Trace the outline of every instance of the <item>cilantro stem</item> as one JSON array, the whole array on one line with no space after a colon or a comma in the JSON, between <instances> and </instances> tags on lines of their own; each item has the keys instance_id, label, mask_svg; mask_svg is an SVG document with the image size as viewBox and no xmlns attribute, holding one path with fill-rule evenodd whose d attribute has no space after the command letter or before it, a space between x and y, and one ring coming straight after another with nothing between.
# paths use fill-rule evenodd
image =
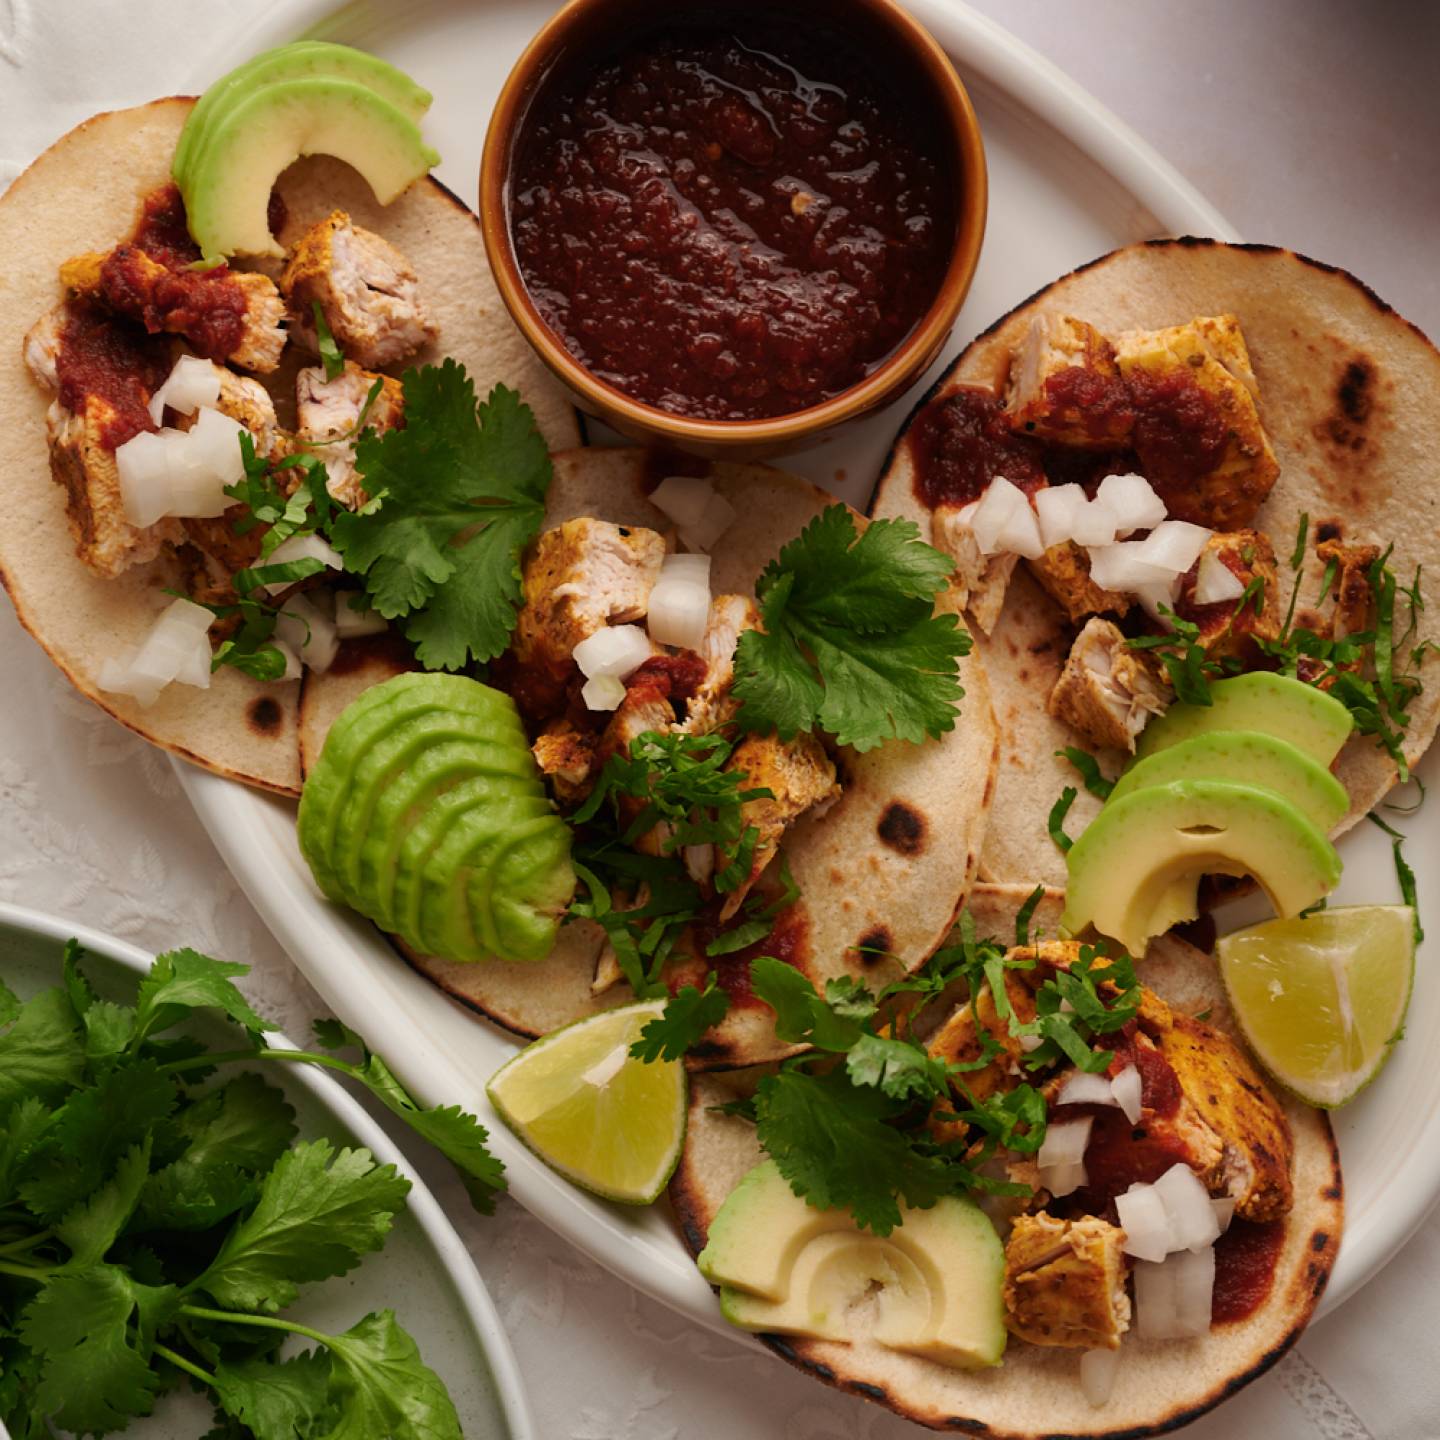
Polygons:
<instances>
[{"instance_id":1,"label":"cilantro stem","mask_svg":"<svg viewBox=\"0 0 1440 1440\"><path fill-rule=\"evenodd\" d=\"M37 1283L43 1283L53 1272L54 1267L40 1267L26 1266L10 1262L0 1261L0 1274L33 1281Z\"/></svg>"},{"instance_id":2,"label":"cilantro stem","mask_svg":"<svg viewBox=\"0 0 1440 1440\"><path fill-rule=\"evenodd\" d=\"M9 1255L34 1248L44 1243L52 1237L53 1231L48 1229L42 1232L5 1243L0 1245L0 1256Z\"/></svg>"},{"instance_id":3,"label":"cilantro stem","mask_svg":"<svg viewBox=\"0 0 1440 1440\"><path fill-rule=\"evenodd\" d=\"M161 1073L178 1074L188 1070L205 1068L224 1063L263 1060L277 1060L316 1064L361 1080L357 1067L348 1062L326 1055L296 1050L273 1049L267 1048L205 1054L163 1064L157 1068Z\"/></svg>"},{"instance_id":4,"label":"cilantro stem","mask_svg":"<svg viewBox=\"0 0 1440 1440\"><path fill-rule=\"evenodd\" d=\"M324 1333L298 1323L239 1311L234 1312L186 1304L179 1306L179 1313L193 1318L225 1323L240 1323L298 1334L328 1347L332 1338Z\"/></svg>"},{"instance_id":5,"label":"cilantro stem","mask_svg":"<svg viewBox=\"0 0 1440 1440\"><path fill-rule=\"evenodd\" d=\"M216 1376L190 1361L180 1354L161 1343L157 1342L153 1345L153 1353L163 1358L172 1365L196 1378L206 1385L212 1387L216 1385Z\"/></svg>"}]
</instances>

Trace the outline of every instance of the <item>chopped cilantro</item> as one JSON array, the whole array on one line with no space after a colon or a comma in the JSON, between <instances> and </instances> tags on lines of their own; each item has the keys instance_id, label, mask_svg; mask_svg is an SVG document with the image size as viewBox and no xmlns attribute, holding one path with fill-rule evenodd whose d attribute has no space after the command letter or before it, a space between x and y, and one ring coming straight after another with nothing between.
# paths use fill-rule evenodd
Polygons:
<instances>
[{"instance_id":1,"label":"chopped cilantro","mask_svg":"<svg viewBox=\"0 0 1440 1440\"><path fill-rule=\"evenodd\" d=\"M1206 648L1201 642L1199 625L1180 616L1162 603L1158 611L1171 628L1168 633L1135 637L1126 641L1128 648L1150 652L1162 665L1178 700L1198 706L1210 706L1213 702L1209 687L1210 680L1238 672L1241 666L1232 656L1219 661L1210 658ZM1253 592L1248 586L1231 616L1231 625Z\"/></svg>"},{"instance_id":2,"label":"chopped cilantro","mask_svg":"<svg viewBox=\"0 0 1440 1440\"><path fill-rule=\"evenodd\" d=\"M1074 842L1064 829L1064 821L1078 793L1075 788L1066 786L1050 810L1047 820L1047 828L1051 839L1063 853L1068 852Z\"/></svg>"},{"instance_id":3,"label":"chopped cilantro","mask_svg":"<svg viewBox=\"0 0 1440 1440\"><path fill-rule=\"evenodd\" d=\"M1045 885L1041 883L1036 885L1017 913L1015 927L1015 942L1017 946L1027 945L1030 941L1030 925L1035 912L1045 895Z\"/></svg>"},{"instance_id":4,"label":"chopped cilantro","mask_svg":"<svg viewBox=\"0 0 1440 1440\"><path fill-rule=\"evenodd\" d=\"M1424 940L1424 932L1421 924L1415 873L1403 854L1403 847L1406 836L1373 811L1366 817L1391 838L1393 859L1398 883L1404 903L1412 908L1414 937L1417 946Z\"/></svg>"},{"instance_id":5,"label":"chopped cilantro","mask_svg":"<svg viewBox=\"0 0 1440 1440\"><path fill-rule=\"evenodd\" d=\"M729 998L725 991L718 988L716 974L710 971L703 991L692 985L684 985L667 1003L662 1015L648 1022L641 1031L641 1036L630 1048L630 1055L643 1061L678 1060L700 1040L706 1032L721 1022L729 1011Z\"/></svg>"},{"instance_id":6,"label":"chopped cilantro","mask_svg":"<svg viewBox=\"0 0 1440 1440\"><path fill-rule=\"evenodd\" d=\"M1104 777L1094 756L1072 745L1055 752L1057 757L1066 759L1079 773L1087 791L1101 800L1107 800L1115 785Z\"/></svg>"},{"instance_id":7,"label":"chopped cilantro","mask_svg":"<svg viewBox=\"0 0 1440 1440\"><path fill-rule=\"evenodd\" d=\"M345 359L334 339L321 303L318 299L312 302L312 307L318 351L327 381L332 381L338 378L344 373Z\"/></svg>"},{"instance_id":8,"label":"chopped cilantro","mask_svg":"<svg viewBox=\"0 0 1440 1440\"><path fill-rule=\"evenodd\" d=\"M788 737L819 727L862 752L896 737L917 743L952 729L962 694L956 661L970 650L970 638L952 614L933 614L934 595L945 587L952 568L949 558L921 541L913 521L895 519L872 521L859 538L849 508L836 504L817 517L769 565L756 586L765 628L743 632L736 652L734 693L742 703L738 721L745 729Z\"/></svg>"}]
</instances>

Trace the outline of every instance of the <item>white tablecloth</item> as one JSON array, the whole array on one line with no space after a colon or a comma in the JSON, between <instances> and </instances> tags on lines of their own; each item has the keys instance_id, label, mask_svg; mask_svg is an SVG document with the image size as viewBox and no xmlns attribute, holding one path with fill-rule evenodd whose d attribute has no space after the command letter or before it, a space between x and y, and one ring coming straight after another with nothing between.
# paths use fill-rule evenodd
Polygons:
<instances>
[{"instance_id":1,"label":"white tablecloth","mask_svg":"<svg viewBox=\"0 0 1440 1440\"><path fill-rule=\"evenodd\" d=\"M1249 237L1293 244L1355 269L1432 334L1440 333L1440 302L1433 229L1440 216L1440 86L1436 85L1440 6L1226 0L1182 7L1095 0L1068 8L1046 0L981 0L984 8L1059 61L1177 162ZM85 921L152 949L185 943L254 965L247 987L259 1008L298 1038L323 1006L262 927L185 803L168 762L73 694L3 606L0 610L0 897ZM628 1289L508 1201L493 1220L478 1219L442 1166L421 1162L489 1285L514 1342L543 1440L903 1440L920 1432L865 1402L831 1393L787 1368L696 1327ZM1439 1437L1440 1219L1433 1215L1395 1265L1306 1337L1271 1375L1187 1433L1197 1440L1435 1440ZM0 185L61 131L93 112L169 93L194 54L230 30L238 35L268 4L260 0L0 0Z\"/></svg>"}]
</instances>

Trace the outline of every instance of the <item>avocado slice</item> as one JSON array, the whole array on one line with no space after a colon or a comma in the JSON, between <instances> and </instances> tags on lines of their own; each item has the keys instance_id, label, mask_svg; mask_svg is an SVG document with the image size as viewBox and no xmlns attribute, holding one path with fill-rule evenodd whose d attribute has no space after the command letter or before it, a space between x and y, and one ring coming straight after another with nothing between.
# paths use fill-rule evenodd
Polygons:
<instances>
[{"instance_id":1,"label":"avocado slice","mask_svg":"<svg viewBox=\"0 0 1440 1440\"><path fill-rule=\"evenodd\" d=\"M1003 1300L1004 1250L994 1226L972 1201L951 1195L926 1210L904 1209L903 1223L886 1238L859 1229L846 1211L817 1211L796 1195L769 1159L748 1172L717 1213L697 1263L708 1280L719 1285L722 1315L738 1327L763 1333L803 1335L843 1342L854 1339L863 1314L874 1316L869 1336L884 1346L962 1369L999 1364L1006 1342ZM878 1294L874 1309L856 1310L857 1302Z\"/></svg>"},{"instance_id":2,"label":"avocado slice","mask_svg":"<svg viewBox=\"0 0 1440 1440\"><path fill-rule=\"evenodd\" d=\"M268 202L275 180L296 158L326 153L350 164L368 182L379 204L386 205L439 161L439 155L425 143L413 119L368 86L332 76L315 76L275 82L234 100L211 119L202 152L192 155L179 183L185 202L190 231L206 259L236 255L284 256L268 227Z\"/></svg>"},{"instance_id":3,"label":"avocado slice","mask_svg":"<svg viewBox=\"0 0 1440 1440\"><path fill-rule=\"evenodd\" d=\"M1120 777L1108 798L1111 804L1142 787L1182 779L1232 780L1262 786L1284 797L1322 831L1328 833L1349 810L1349 797L1344 787L1329 770L1290 742L1259 731L1209 731L1194 735L1132 763Z\"/></svg>"},{"instance_id":4,"label":"avocado slice","mask_svg":"<svg viewBox=\"0 0 1440 1440\"><path fill-rule=\"evenodd\" d=\"M277 80L330 76L349 80L367 86L419 124L432 102L433 96L396 67L367 52L325 41L298 41L263 52L240 65L209 86L197 101L182 131L172 163L172 176L178 184L203 150L207 128L214 117L224 112L232 103Z\"/></svg>"},{"instance_id":5,"label":"avocado slice","mask_svg":"<svg viewBox=\"0 0 1440 1440\"><path fill-rule=\"evenodd\" d=\"M1134 956L1142 955L1148 940L1173 924L1196 916L1196 888L1202 873L1252 875L1265 890L1278 914L1289 919L1321 898L1339 882L1341 859L1322 831L1282 795L1258 785L1210 780L1178 780L1142 787L1106 804L1068 852L1067 908L1059 924L1073 936L1090 927L1120 942Z\"/></svg>"},{"instance_id":6,"label":"avocado slice","mask_svg":"<svg viewBox=\"0 0 1440 1440\"><path fill-rule=\"evenodd\" d=\"M469 915L489 919L492 952L517 960L543 959L553 947L560 918L575 891L576 877L570 861L570 831L563 821L551 813L546 824L531 824L508 838L498 851L488 854L486 865L472 874L469 887Z\"/></svg>"},{"instance_id":7,"label":"avocado slice","mask_svg":"<svg viewBox=\"0 0 1440 1440\"><path fill-rule=\"evenodd\" d=\"M1254 672L1214 682L1209 688L1213 703L1207 707L1178 702L1149 724L1141 734L1136 749L1140 760L1196 735L1213 731L1258 731L1284 739L1311 756L1319 764L1328 768L1351 732L1354 721L1345 706L1329 694L1295 678L1264 672Z\"/></svg>"}]
</instances>

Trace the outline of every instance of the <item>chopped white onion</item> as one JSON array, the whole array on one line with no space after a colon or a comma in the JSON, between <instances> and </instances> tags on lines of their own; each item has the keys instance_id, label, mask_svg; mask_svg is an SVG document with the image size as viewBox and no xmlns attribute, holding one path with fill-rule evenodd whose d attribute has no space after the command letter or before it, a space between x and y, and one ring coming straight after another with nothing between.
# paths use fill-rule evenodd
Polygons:
<instances>
[{"instance_id":1,"label":"chopped white onion","mask_svg":"<svg viewBox=\"0 0 1440 1440\"><path fill-rule=\"evenodd\" d=\"M715 871L715 856L714 845L709 843L686 846L683 851L683 857L686 870L692 880L699 884L707 883Z\"/></svg>"},{"instance_id":2,"label":"chopped white onion","mask_svg":"<svg viewBox=\"0 0 1440 1440\"><path fill-rule=\"evenodd\" d=\"M1205 527L1181 521L1167 520L1154 527L1143 540L1136 542L1136 559L1182 576L1196 562L1213 532Z\"/></svg>"},{"instance_id":3,"label":"chopped white onion","mask_svg":"<svg viewBox=\"0 0 1440 1440\"><path fill-rule=\"evenodd\" d=\"M1080 1363L1080 1379L1083 1393L1091 1406L1098 1408L1106 1404L1112 1393L1120 1359L1120 1349L1093 1349L1084 1353Z\"/></svg>"},{"instance_id":4,"label":"chopped white onion","mask_svg":"<svg viewBox=\"0 0 1440 1440\"><path fill-rule=\"evenodd\" d=\"M320 560L327 567L338 571L343 569L343 560L339 553L316 533L305 533L292 536L279 544L263 563L267 565L284 564L308 558ZM264 588L271 593L279 593L297 582L282 580L268 583Z\"/></svg>"},{"instance_id":5,"label":"chopped white onion","mask_svg":"<svg viewBox=\"0 0 1440 1440\"><path fill-rule=\"evenodd\" d=\"M213 519L235 502L224 493L225 486L237 484L243 477L243 458L238 439L244 427L230 417L202 405L190 430L163 429L157 432L141 432L117 448L115 454L123 508L130 523L143 529L168 516Z\"/></svg>"},{"instance_id":6,"label":"chopped white onion","mask_svg":"<svg viewBox=\"0 0 1440 1440\"><path fill-rule=\"evenodd\" d=\"M1160 1262L1173 1250L1171 1225L1162 1199L1151 1184L1136 1184L1114 1199L1118 1220L1125 1233L1123 1251L1141 1260Z\"/></svg>"},{"instance_id":7,"label":"chopped white onion","mask_svg":"<svg viewBox=\"0 0 1440 1440\"><path fill-rule=\"evenodd\" d=\"M1141 552L1146 542L1133 541L1093 547L1089 550L1091 579L1103 589L1133 593L1145 586L1156 586L1173 587L1178 572L1149 560Z\"/></svg>"},{"instance_id":8,"label":"chopped white onion","mask_svg":"<svg viewBox=\"0 0 1440 1440\"><path fill-rule=\"evenodd\" d=\"M710 557L698 555L669 555L663 561L660 575L651 591L648 603L647 626L651 639L657 643L693 650L700 650L708 624L711 596L709 579Z\"/></svg>"},{"instance_id":9,"label":"chopped white onion","mask_svg":"<svg viewBox=\"0 0 1440 1440\"><path fill-rule=\"evenodd\" d=\"M643 630L638 625L620 625L602 628L575 646L573 657L581 672L589 679L608 678L623 679L654 654L654 648ZM615 708L610 706L591 708Z\"/></svg>"},{"instance_id":10,"label":"chopped white onion","mask_svg":"<svg viewBox=\"0 0 1440 1440\"><path fill-rule=\"evenodd\" d=\"M1036 515L1025 493L1007 479L996 476L972 511L967 506L958 517L970 525L982 554L1011 553L1036 559L1044 550Z\"/></svg>"},{"instance_id":11,"label":"chopped white onion","mask_svg":"<svg viewBox=\"0 0 1440 1440\"><path fill-rule=\"evenodd\" d=\"M281 654L285 662L284 672L278 678L279 682L301 679L302 665L299 657L295 650L284 640L277 638L272 638L268 643Z\"/></svg>"},{"instance_id":12,"label":"chopped white onion","mask_svg":"<svg viewBox=\"0 0 1440 1440\"><path fill-rule=\"evenodd\" d=\"M1244 593L1245 585L1237 575L1225 564L1218 551L1208 548L1200 555L1193 598L1196 604L1204 605L1236 600Z\"/></svg>"},{"instance_id":13,"label":"chopped white onion","mask_svg":"<svg viewBox=\"0 0 1440 1440\"><path fill-rule=\"evenodd\" d=\"M1042 1167L1070 1164L1083 1161L1093 1122L1093 1117L1085 1116L1077 1119L1047 1126L1045 1136L1037 1156L1037 1163Z\"/></svg>"},{"instance_id":14,"label":"chopped white onion","mask_svg":"<svg viewBox=\"0 0 1440 1440\"><path fill-rule=\"evenodd\" d=\"M729 528L736 518L736 511L726 498L717 492L709 480L696 477L671 476L664 479L650 496L651 503L676 522L684 542L691 550L708 551Z\"/></svg>"},{"instance_id":15,"label":"chopped white onion","mask_svg":"<svg viewBox=\"0 0 1440 1440\"><path fill-rule=\"evenodd\" d=\"M1093 1074L1078 1069L1065 1080L1058 1093L1055 1102L1059 1106L1083 1104L1094 1104L1114 1107L1117 1103L1110 1080L1102 1074Z\"/></svg>"},{"instance_id":16,"label":"chopped white onion","mask_svg":"<svg viewBox=\"0 0 1440 1440\"><path fill-rule=\"evenodd\" d=\"M102 665L97 683L108 692L130 694L146 707L153 705L164 687L175 680L201 688L209 688L211 651L207 633L215 618L210 611L185 599L176 599L162 612L139 646L124 658L110 657Z\"/></svg>"},{"instance_id":17,"label":"chopped white onion","mask_svg":"<svg viewBox=\"0 0 1440 1440\"><path fill-rule=\"evenodd\" d=\"M1041 1047L1045 1042L1045 1038L1038 1035L1020 1035L1018 1039L1019 1047L1026 1053L1031 1053Z\"/></svg>"},{"instance_id":18,"label":"chopped white onion","mask_svg":"<svg viewBox=\"0 0 1440 1440\"><path fill-rule=\"evenodd\" d=\"M1132 1270L1135 1298L1135 1326L1137 1336L1143 1340L1166 1340L1179 1338L1175 1271L1164 1263L1138 1261Z\"/></svg>"},{"instance_id":19,"label":"chopped white onion","mask_svg":"<svg viewBox=\"0 0 1440 1440\"><path fill-rule=\"evenodd\" d=\"M360 592L344 591L335 594L334 620L336 632L340 640L383 633L388 629L388 622L378 612L364 608L356 609L351 601L361 598Z\"/></svg>"},{"instance_id":20,"label":"chopped white onion","mask_svg":"<svg viewBox=\"0 0 1440 1440\"><path fill-rule=\"evenodd\" d=\"M1137 530L1154 528L1166 518L1166 506L1145 477L1131 473L1106 476L1101 482L1096 493L1098 498L1110 506L1118 518L1116 535L1122 539Z\"/></svg>"},{"instance_id":21,"label":"chopped white onion","mask_svg":"<svg viewBox=\"0 0 1440 1440\"><path fill-rule=\"evenodd\" d=\"M166 406L180 414L191 415L201 406L214 406L220 398L221 376L220 368L211 361L191 355L181 355L169 375L152 396L148 406L151 419L157 426L161 424Z\"/></svg>"},{"instance_id":22,"label":"chopped white onion","mask_svg":"<svg viewBox=\"0 0 1440 1440\"><path fill-rule=\"evenodd\" d=\"M1208 1245L1196 1251L1174 1257L1165 1263L1168 1268L1175 1268L1175 1290L1178 1327L1184 1337L1207 1335L1210 1331L1216 1264L1214 1248Z\"/></svg>"},{"instance_id":23,"label":"chopped white onion","mask_svg":"<svg viewBox=\"0 0 1440 1440\"><path fill-rule=\"evenodd\" d=\"M625 700L626 690L622 681L613 675L602 675L588 679L582 688L581 695L586 707L593 711L613 711Z\"/></svg>"},{"instance_id":24,"label":"chopped white onion","mask_svg":"<svg viewBox=\"0 0 1440 1440\"><path fill-rule=\"evenodd\" d=\"M1186 1249L1196 1251L1213 1244L1219 1233L1218 1223L1207 1189L1190 1167L1182 1163L1176 1163L1157 1180L1153 1187L1162 1199L1172 1233L1172 1250Z\"/></svg>"},{"instance_id":25,"label":"chopped white onion","mask_svg":"<svg viewBox=\"0 0 1440 1440\"><path fill-rule=\"evenodd\" d=\"M1035 495L1035 509L1042 542L1046 548L1074 539L1077 520L1089 503L1082 487L1077 483L1041 488Z\"/></svg>"},{"instance_id":26,"label":"chopped white onion","mask_svg":"<svg viewBox=\"0 0 1440 1440\"><path fill-rule=\"evenodd\" d=\"M1111 1079L1110 1083L1115 1102L1125 1114L1131 1126L1139 1124L1142 1113L1142 1088L1141 1077L1138 1067L1130 1064Z\"/></svg>"},{"instance_id":27,"label":"chopped white onion","mask_svg":"<svg viewBox=\"0 0 1440 1440\"><path fill-rule=\"evenodd\" d=\"M325 673L333 663L339 644L335 623L324 615L322 611L303 594L296 594L287 601L276 622L276 636L298 655L305 665L318 673Z\"/></svg>"},{"instance_id":28,"label":"chopped white onion","mask_svg":"<svg viewBox=\"0 0 1440 1440\"><path fill-rule=\"evenodd\" d=\"M1233 1218L1236 1204L1234 1197L1212 1198L1211 1205L1215 1214L1220 1233L1224 1234L1228 1229Z\"/></svg>"},{"instance_id":29,"label":"chopped white onion","mask_svg":"<svg viewBox=\"0 0 1440 1440\"><path fill-rule=\"evenodd\" d=\"M1061 1198L1088 1184L1088 1176L1084 1160L1048 1166L1040 1166L1038 1172L1041 1186L1050 1192L1053 1197Z\"/></svg>"},{"instance_id":30,"label":"chopped white onion","mask_svg":"<svg viewBox=\"0 0 1440 1440\"><path fill-rule=\"evenodd\" d=\"M170 452L176 437L183 442L182 431L167 430L158 432L141 432L116 448L115 456L123 508L130 524L142 529L149 527L168 514L173 497Z\"/></svg>"},{"instance_id":31,"label":"chopped white onion","mask_svg":"<svg viewBox=\"0 0 1440 1440\"><path fill-rule=\"evenodd\" d=\"M1141 1339L1158 1340L1197 1338L1209 1334L1215 1270L1214 1248L1206 1247L1198 1252L1177 1255L1161 1264L1142 1262L1134 1267L1137 1333Z\"/></svg>"},{"instance_id":32,"label":"chopped white onion","mask_svg":"<svg viewBox=\"0 0 1440 1440\"><path fill-rule=\"evenodd\" d=\"M1172 610L1178 587L1178 577L1173 577L1167 581L1159 583L1140 585L1133 588L1132 592L1152 619L1166 628L1170 628L1170 621L1160 612L1161 605Z\"/></svg>"},{"instance_id":33,"label":"chopped white onion","mask_svg":"<svg viewBox=\"0 0 1440 1440\"><path fill-rule=\"evenodd\" d=\"M1110 545L1116 538L1120 517L1114 505L1098 495L1095 499L1089 500L1077 518L1074 536L1076 543L1086 546Z\"/></svg>"}]
</instances>

